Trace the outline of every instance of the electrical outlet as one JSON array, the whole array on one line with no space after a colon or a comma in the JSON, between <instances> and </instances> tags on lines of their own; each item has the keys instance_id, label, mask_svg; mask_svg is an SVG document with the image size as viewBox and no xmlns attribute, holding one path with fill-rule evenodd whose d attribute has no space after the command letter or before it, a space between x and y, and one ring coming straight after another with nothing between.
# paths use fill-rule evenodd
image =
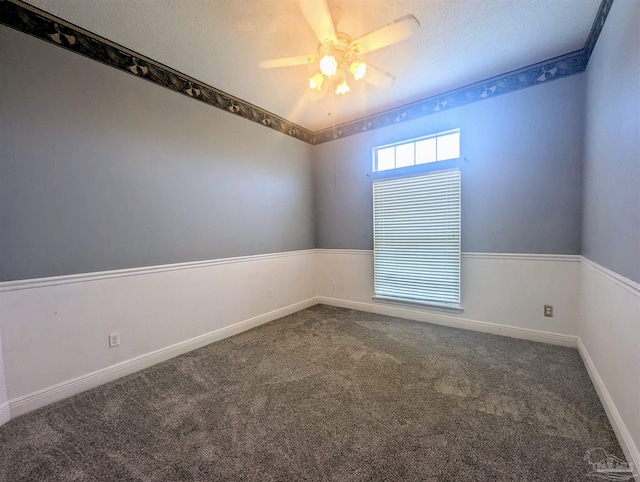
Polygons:
<instances>
[{"instance_id":1,"label":"electrical outlet","mask_svg":"<svg viewBox=\"0 0 640 482\"><path fill-rule=\"evenodd\" d=\"M119 332L114 332L116 333L111 333L109 336L109 347L112 348L118 346L120 343L120 337Z\"/></svg>"},{"instance_id":2,"label":"electrical outlet","mask_svg":"<svg viewBox=\"0 0 640 482\"><path fill-rule=\"evenodd\" d=\"M271 288L269 289L268 290L268 296L269 298L273 298L273 289Z\"/></svg>"},{"instance_id":3,"label":"electrical outlet","mask_svg":"<svg viewBox=\"0 0 640 482\"><path fill-rule=\"evenodd\" d=\"M544 316L547 317L553 317L553 306L551 305L544 305Z\"/></svg>"},{"instance_id":4,"label":"electrical outlet","mask_svg":"<svg viewBox=\"0 0 640 482\"><path fill-rule=\"evenodd\" d=\"M331 289L334 290L335 290L336 286L335 281L332 281L331 284Z\"/></svg>"}]
</instances>

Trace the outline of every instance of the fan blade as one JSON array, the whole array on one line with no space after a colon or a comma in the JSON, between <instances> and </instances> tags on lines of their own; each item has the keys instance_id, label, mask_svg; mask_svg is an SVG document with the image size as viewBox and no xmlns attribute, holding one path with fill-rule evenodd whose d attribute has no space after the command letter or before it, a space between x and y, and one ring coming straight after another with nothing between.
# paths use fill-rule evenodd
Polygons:
<instances>
[{"instance_id":1,"label":"fan blade","mask_svg":"<svg viewBox=\"0 0 640 482\"><path fill-rule=\"evenodd\" d=\"M362 80L363 80L372 85L379 88L384 88L388 87L394 83L396 79L396 77L370 64L367 64L367 70L366 74Z\"/></svg>"},{"instance_id":2,"label":"fan blade","mask_svg":"<svg viewBox=\"0 0 640 482\"><path fill-rule=\"evenodd\" d=\"M304 65L308 64L312 62L317 61L317 56L313 55L307 55L305 56L300 56L277 58L273 59L263 60L258 63L258 66L262 68L277 68Z\"/></svg>"},{"instance_id":3,"label":"fan blade","mask_svg":"<svg viewBox=\"0 0 640 482\"><path fill-rule=\"evenodd\" d=\"M313 31L316 37L321 44L328 40L337 44L337 39L333 22L326 0L298 0L303 14Z\"/></svg>"},{"instance_id":4,"label":"fan blade","mask_svg":"<svg viewBox=\"0 0 640 482\"><path fill-rule=\"evenodd\" d=\"M420 25L416 17L410 14L396 20L393 22L379 29L369 33L355 40L351 44L352 47L359 46L356 51L359 53L365 53L380 49L401 41L411 36Z\"/></svg>"}]
</instances>

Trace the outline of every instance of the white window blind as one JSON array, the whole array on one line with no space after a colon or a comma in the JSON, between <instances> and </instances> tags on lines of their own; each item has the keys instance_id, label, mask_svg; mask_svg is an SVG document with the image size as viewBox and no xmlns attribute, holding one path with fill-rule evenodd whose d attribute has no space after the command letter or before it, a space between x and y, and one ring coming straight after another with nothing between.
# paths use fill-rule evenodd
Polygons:
<instances>
[{"instance_id":1,"label":"white window blind","mask_svg":"<svg viewBox=\"0 0 640 482\"><path fill-rule=\"evenodd\" d=\"M374 282L375 298L415 302L453 308L460 308L460 170L450 170L412 177L378 181L373 183L374 223Z\"/></svg>"}]
</instances>

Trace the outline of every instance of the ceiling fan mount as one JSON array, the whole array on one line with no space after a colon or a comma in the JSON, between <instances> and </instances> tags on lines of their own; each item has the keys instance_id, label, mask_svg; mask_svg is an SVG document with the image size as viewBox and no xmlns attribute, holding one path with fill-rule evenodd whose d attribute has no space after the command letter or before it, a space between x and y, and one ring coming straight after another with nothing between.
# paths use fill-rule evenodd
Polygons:
<instances>
[{"instance_id":1,"label":"ceiling fan mount","mask_svg":"<svg viewBox=\"0 0 640 482\"><path fill-rule=\"evenodd\" d=\"M343 32L336 32L336 37L337 41L334 46L335 48L340 50L346 53L346 52L355 51L357 47L361 47L358 45L352 45L353 40L349 35ZM361 51L361 48L357 49Z\"/></svg>"},{"instance_id":2,"label":"ceiling fan mount","mask_svg":"<svg viewBox=\"0 0 640 482\"><path fill-rule=\"evenodd\" d=\"M368 83L378 87L386 87L396 82L394 76L365 62L360 56L372 51L383 48L401 41L411 36L420 25L417 19L411 14L404 16L381 28L355 39L346 33L335 31L335 23L331 16L326 0L298 0L302 12L319 42L317 55L277 58L258 62L261 68L274 68L318 64L316 73L309 78L309 87L314 90L324 90L328 84L332 84L336 94L344 94L351 91L347 81L348 75L357 81L363 79Z\"/></svg>"}]
</instances>

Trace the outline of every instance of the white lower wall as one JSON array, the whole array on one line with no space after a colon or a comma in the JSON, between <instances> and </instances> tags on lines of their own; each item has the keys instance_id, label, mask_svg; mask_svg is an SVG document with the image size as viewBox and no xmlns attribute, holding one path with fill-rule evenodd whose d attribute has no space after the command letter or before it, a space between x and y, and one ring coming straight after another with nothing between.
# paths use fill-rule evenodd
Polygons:
<instances>
[{"instance_id":1,"label":"white lower wall","mask_svg":"<svg viewBox=\"0 0 640 482\"><path fill-rule=\"evenodd\" d=\"M373 253L369 251L345 250L317 250L316 265L316 292L322 302L347 307L446 325L569 346L576 346L578 325L580 256L557 255L495 254L467 253L462 256L462 282L461 286L463 313L457 314L415 306L373 301ZM543 317L543 307L546 303L554 306L554 318Z\"/></svg>"},{"instance_id":2,"label":"white lower wall","mask_svg":"<svg viewBox=\"0 0 640 482\"><path fill-rule=\"evenodd\" d=\"M0 283L0 319L6 387L10 416L13 417L227 336L313 305L313 272L314 250L256 256L33 280ZM108 334L119 331L121 346L108 348Z\"/></svg>"},{"instance_id":3,"label":"white lower wall","mask_svg":"<svg viewBox=\"0 0 640 482\"><path fill-rule=\"evenodd\" d=\"M622 277L583 257L581 269L581 317L579 349L605 409L627 458L636 468L640 468L640 385L640 284Z\"/></svg>"},{"instance_id":4,"label":"white lower wall","mask_svg":"<svg viewBox=\"0 0 640 482\"><path fill-rule=\"evenodd\" d=\"M467 254L463 256L462 286L464 313L460 315L372 301L373 256L371 251L337 250L309 250L275 254L0 283L0 423L18 415L222 338L320 302L465 328L571 346L576 346L579 286L579 256ZM108 334L119 331L121 346L108 348ZM543 304L554 304L555 318L542 317Z\"/></svg>"}]
</instances>

